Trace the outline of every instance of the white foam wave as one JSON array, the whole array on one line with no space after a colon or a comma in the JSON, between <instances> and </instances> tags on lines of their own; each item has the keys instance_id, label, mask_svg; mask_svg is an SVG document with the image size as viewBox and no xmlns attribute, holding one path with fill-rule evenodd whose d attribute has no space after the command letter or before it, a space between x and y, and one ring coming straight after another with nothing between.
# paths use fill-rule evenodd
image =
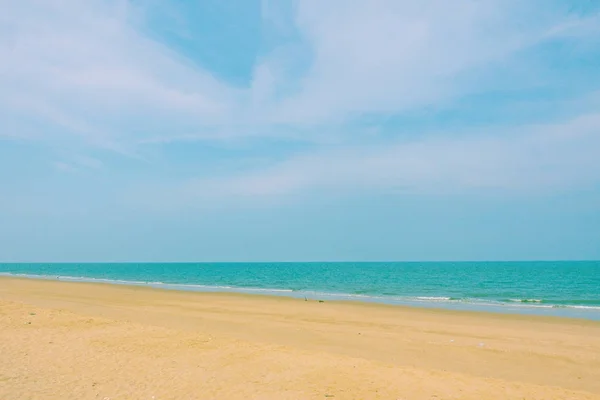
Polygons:
<instances>
[{"instance_id":1,"label":"white foam wave","mask_svg":"<svg viewBox=\"0 0 600 400\"><path fill-rule=\"evenodd\" d=\"M453 299L451 297L435 296L418 296L413 298L418 301L449 301Z\"/></svg>"},{"instance_id":2,"label":"white foam wave","mask_svg":"<svg viewBox=\"0 0 600 400\"><path fill-rule=\"evenodd\" d=\"M540 299L509 299L510 302L525 303L541 303L544 301Z\"/></svg>"}]
</instances>

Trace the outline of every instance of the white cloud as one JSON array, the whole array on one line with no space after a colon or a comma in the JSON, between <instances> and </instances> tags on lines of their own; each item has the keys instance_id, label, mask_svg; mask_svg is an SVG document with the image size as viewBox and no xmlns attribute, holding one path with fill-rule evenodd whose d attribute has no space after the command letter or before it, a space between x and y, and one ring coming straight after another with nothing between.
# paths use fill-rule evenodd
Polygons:
<instances>
[{"instance_id":1,"label":"white cloud","mask_svg":"<svg viewBox=\"0 0 600 400\"><path fill-rule=\"evenodd\" d=\"M55 161L53 164L54 168L62 172L73 173L77 173L82 172L86 170L90 170L95 171L100 170L105 167L103 162L95 158L85 155L77 155L67 160L59 161Z\"/></svg>"},{"instance_id":2,"label":"white cloud","mask_svg":"<svg viewBox=\"0 0 600 400\"><path fill-rule=\"evenodd\" d=\"M1 121L13 131L2 136L32 136L27 122L33 117L48 125L48 129L33 130L41 140L57 134L74 134L85 143L133 154L138 143L199 139L210 140L250 135L287 135L286 127L335 126L359 114L391 114L432 104L442 104L474 90L468 79L470 71L503 62L521 49L558 36L589 36L597 33L594 23L598 16L577 17L546 3L510 0L404 1L391 0L363 1L323 1L309 0L296 3L263 2L265 24L273 27L271 34L294 39L260 58L255 68L254 83L246 90L234 88L142 33L145 10L126 0L29 0L17 1L3 0L0 18L0 107L7 112L0 115ZM321 128L297 137L306 140L316 137ZM214 49L231 53L236 49Z\"/></svg>"},{"instance_id":3,"label":"white cloud","mask_svg":"<svg viewBox=\"0 0 600 400\"><path fill-rule=\"evenodd\" d=\"M72 173L77 172L77 169L70 164L60 161L58 161L53 163L54 169L55 167L58 171L68 173Z\"/></svg>"},{"instance_id":4,"label":"white cloud","mask_svg":"<svg viewBox=\"0 0 600 400\"><path fill-rule=\"evenodd\" d=\"M27 0L18 2L2 1L0 41L0 88L0 107L8 111L1 118L14 120L35 117L46 123L51 131L53 127L84 137L89 143L129 141L158 125L163 129L180 121L200 127L228 114L234 94L232 90L216 81L209 73L196 68L167 48L145 37L137 31L131 21L136 14L126 1L110 1L92 0L83 2L74 0L52 1L39 1ZM49 133L39 129L39 138L44 139Z\"/></svg>"},{"instance_id":5,"label":"white cloud","mask_svg":"<svg viewBox=\"0 0 600 400\"><path fill-rule=\"evenodd\" d=\"M600 183L600 114L591 114L575 118L565 123L549 125L532 125L493 135L476 132L456 138L434 138L382 144L363 147L350 147L301 155L262 169L222 179L195 180L169 189L170 194L185 203L213 197L286 197L316 190L321 193L358 193L367 191L427 193L478 191L503 191L529 193L588 187Z\"/></svg>"},{"instance_id":6,"label":"white cloud","mask_svg":"<svg viewBox=\"0 0 600 400\"><path fill-rule=\"evenodd\" d=\"M291 94L282 98L272 109L272 121L295 124L334 123L363 114L391 114L424 106L444 103L466 94L487 89L496 85L492 79L482 89L480 80L475 87L468 74L503 65L518 52L547 40L583 33L590 34L589 27L598 17L578 17L562 12L548 3L531 2L511 1L429 0L420 2L391 0L363 1L309 1L298 2L296 23L300 33L311 46L313 57L312 63ZM266 59L267 67L258 68L256 87L264 80L262 72L280 60ZM268 87L273 82L267 81L264 86Z\"/></svg>"},{"instance_id":7,"label":"white cloud","mask_svg":"<svg viewBox=\"0 0 600 400\"><path fill-rule=\"evenodd\" d=\"M234 88L143 33L143 12L125 0L26 0L20 1L0 0L0 122L10 132L0 130L0 136L61 144L70 141L137 156L140 144L193 140L229 140L243 136L312 140L344 129L355 116L372 115L383 117L430 105L446 104L463 96L501 83L472 80L472 74L489 75L516 60L522 51L549 40L564 38L587 42L598 37L598 15L578 16L547 2L507 0L429 0L420 2L393 0L348 1L342 0L297 2L295 7L273 9L277 2L265 2L264 19L289 41L260 58L254 69L254 79L247 89ZM370 188L432 191L459 188L517 188L583 185L598 179L598 123L595 115L572 120L565 125L528 126L506 132L490 127L468 136L463 132L445 132L443 137L414 137L406 141L371 142L363 147L353 147L343 140L336 150L319 150L240 176L194 181L175 190L185 198L196 198L205 194L286 195L308 190L360 190ZM70 157L54 165L61 170L102 167L101 160ZM73 154L86 153L75 147Z\"/></svg>"}]
</instances>

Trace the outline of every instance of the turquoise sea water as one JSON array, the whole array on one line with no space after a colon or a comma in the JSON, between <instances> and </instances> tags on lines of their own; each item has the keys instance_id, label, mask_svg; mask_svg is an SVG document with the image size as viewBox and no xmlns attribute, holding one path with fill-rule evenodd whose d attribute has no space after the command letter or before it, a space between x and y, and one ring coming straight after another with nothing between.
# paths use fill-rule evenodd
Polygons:
<instances>
[{"instance_id":1,"label":"turquoise sea water","mask_svg":"<svg viewBox=\"0 0 600 400\"><path fill-rule=\"evenodd\" d=\"M500 312L565 316L600 320L600 261L572 262L444 262L410 263L398 262L380 263L182 263L72 264L0 264L0 274L24 276L72 281L96 281L119 284L131 284L190 291L217 291L271 294L322 300L348 300L431 307Z\"/></svg>"}]
</instances>

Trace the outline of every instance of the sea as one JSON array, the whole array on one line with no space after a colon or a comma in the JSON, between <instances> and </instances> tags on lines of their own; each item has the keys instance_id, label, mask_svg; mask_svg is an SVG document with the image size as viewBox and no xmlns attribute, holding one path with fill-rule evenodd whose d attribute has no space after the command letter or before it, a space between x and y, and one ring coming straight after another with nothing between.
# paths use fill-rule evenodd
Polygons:
<instances>
[{"instance_id":1,"label":"sea","mask_svg":"<svg viewBox=\"0 0 600 400\"><path fill-rule=\"evenodd\" d=\"M80 281L127 285L138 285L173 290L207 292L233 292L294 297L325 301L357 301L421 307L554 316L600 320L600 261L546 261L542 262L325 262L295 263L27 263L0 263L0 275L67 281Z\"/></svg>"}]
</instances>

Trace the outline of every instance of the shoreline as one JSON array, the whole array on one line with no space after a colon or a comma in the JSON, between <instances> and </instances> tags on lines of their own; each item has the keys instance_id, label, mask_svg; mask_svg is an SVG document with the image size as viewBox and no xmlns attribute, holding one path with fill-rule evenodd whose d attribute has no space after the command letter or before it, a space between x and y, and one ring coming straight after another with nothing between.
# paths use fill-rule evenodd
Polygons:
<instances>
[{"instance_id":1,"label":"shoreline","mask_svg":"<svg viewBox=\"0 0 600 400\"><path fill-rule=\"evenodd\" d=\"M139 396L131 391L152 387L157 399L189 397L189 393L202 393L201 398L287 398L292 399L323 398L325 394L344 399L428 399L432 398L491 399L553 398L600 399L600 358L600 323L587 320L418 308L354 302L309 301L284 297L230 293L185 292L134 286L66 282L2 277L0 281L0 325L0 350L8 362L0 364L0 377L13 376L7 385L0 385L0 397L4 399L51 398L75 398L67 395L16 395L18 388L73 391L82 390L77 398L88 399L101 394L111 398L152 398ZM101 392L80 383L86 379L104 383ZM54 364L63 362L66 373L57 377ZM78 382L56 386L57 379L72 379ZM40 375L34 383L26 377L36 371ZM128 394L114 395L125 386ZM24 371L20 379L15 371Z\"/></svg>"},{"instance_id":2,"label":"shoreline","mask_svg":"<svg viewBox=\"0 0 600 400\"><path fill-rule=\"evenodd\" d=\"M536 301L524 300L519 302L465 301L448 297L422 296L405 296L365 295L341 293L333 293L304 290L297 290L278 288L265 288L203 285L202 284L172 283L144 281L133 281L114 279L85 277L59 276L28 274L17 274L6 272L0 272L0 279L19 279L49 281L71 283L84 283L148 288L160 290L201 293L241 294L255 296L266 296L320 300L332 302L343 302L386 305L390 306L440 310L475 312L498 314L536 316L600 321L600 307L577 305L563 305L541 304Z\"/></svg>"},{"instance_id":3,"label":"shoreline","mask_svg":"<svg viewBox=\"0 0 600 400\"><path fill-rule=\"evenodd\" d=\"M138 293L183 296L196 296L200 299L204 298L215 299L227 299L247 301L260 300L291 304L304 303L318 303L352 308L397 310L404 313L429 314L434 315L475 316L483 318L502 319L529 321L533 320L561 323L578 322L600 326L600 321L584 318L567 317L548 315L496 312L491 312L479 310L446 308L431 306L418 306L369 301L363 301L356 299L342 300L317 297L310 298L306 297L269 294L268 290L252 293L235 290L230 291L210 290L184 290L159 287L144 283L134 284L123 281L119 283L82 280L61 280L49 278L19 277L0 275L0 283L5 282L20 284L26 284L27 282L56 284L61 285L71 285L94 288L113 288L117 290L132 291Z\"/></svg>"}]
</instances>

